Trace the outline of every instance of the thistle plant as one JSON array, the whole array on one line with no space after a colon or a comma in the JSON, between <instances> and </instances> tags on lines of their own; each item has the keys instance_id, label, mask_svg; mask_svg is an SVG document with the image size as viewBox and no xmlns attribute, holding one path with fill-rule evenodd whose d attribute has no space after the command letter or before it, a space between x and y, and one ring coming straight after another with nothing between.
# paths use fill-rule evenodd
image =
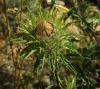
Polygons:
<instances>
[{"instance_id":1,"label":"thistle plant","mask_svg":"<svg viewBox=\"0 0 100 89\"><path fill-rule=\"evenodd\" d=\"M44 69L46 67L45 64L48 64L48 69L50 78L52 82L50 86L53 86L57 85L61 87L59 88L63 88L67 87L67 89L74 89L79 86L84 87L86 83L86 85L88 88L89 89L92 83L91 74L89 76L83 67L83 65L87 65L87 64L92 62L89 55L91 54L87 53L88 55L88 56L84 54L85 50L86 49L80 49L76 47L77 40L75 40L76 37L81 37L81 35L71 33L68 29L69 26L74 24L79 26L83 33L90 32L94 33L92 22L90 22L90 23L86 20L90 18L86 15L88 15L89 11L85 12L85 11L88 7L87 5L86 7L86 2L84 5L84 0L82 1L83 3L77 7L73 4L77 4L75 3L79 1L76 0L76 2L72 3L73 6L68 13L64 13L60 18L57 18L57 12L56 8L52 6L48 11L42 9L40 4L36 3L34 3L39 5L38 6L36 5L35 4L33 10L32 7L30 10L28 7L28 12L26 16L24 17L26 18L25 21L21 22L22 27L20 28L20 32L15 36L18 36L17 41L24 43L24 46L20 54L19 60L20 59L28 59L32 55L35 61L35 62L33 65L33 67L30 72L37 75L37 77L40 71L40 69ZM60 69L61 71L63 67L65 73L67 74L67 71L70 71L72 73L74 78L70 78L70 80L68 81L66 80L66 76L62 76L64 77L62 79L60 75ZM67 24L64 23L64 19L66 19L70 16L72 16L73 21ZM89 52L91 49L92 48L96 47L96 43L91 43L85 47L89 48L90 45L91 46L89 50L86 50ZM81 10L80 6L84 6L85 9L82 13ZM84 15L83 16L81 15L84 11ZM55 82L57 83L55 85L52 83ZM99 42L96 39L97 43ZM34 10L35 7L36 10ZM36 11L37 9L38 11L38 12ZM86 30L89 29L88 31ZM87 58L87 63L86 61ZM80 84L78 83L81 82ZM74 42L73 41L74 38Z\"/></svg>"},{"instance_id":2,"label":"thistle plant","mask_svg":"<svg viewBox=\"0 0 100 89\"><path fill-rule=\"evenodd\" d=\"M20 28L20 32L16 35L20 38L17 38L16 40L25 44L25 46L22 50L20 56L21 59L25 59L29 57L29 56L33 56L36 62L35 61L33 69L34 71L38 76L39 70L39 69L44 68L46 63L48 63L49 67L50 76L53 76L55 79L55 83L56 81L58 85L63 86L64 86L63 82L65 81L61 79L60 80L59 71L63 65L65 68L65 70L69 70L76 74L76 70L75 69L72 65L70 61L66 58L66 50L72 51L72 52L77 54L81 56L81 54L76 50L74 45L70 42L71 39L76 37L77 35L72 34L66 29L66 25L64 24L62 16L61 18L57 18L57 16L55 8L53 7L51 10L47 11L42 11L42 9L40 8L38 8L38 12L37 13L31 10L28 11L25 22L21 22L22 26L22 28Z\"/></svg>"}]
</instances>

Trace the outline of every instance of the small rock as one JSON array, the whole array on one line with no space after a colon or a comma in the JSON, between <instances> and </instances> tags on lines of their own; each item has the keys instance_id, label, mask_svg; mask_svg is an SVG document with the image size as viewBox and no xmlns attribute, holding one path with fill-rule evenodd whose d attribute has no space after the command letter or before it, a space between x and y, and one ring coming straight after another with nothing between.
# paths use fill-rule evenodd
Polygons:
<instances>
[{"instance_id":1,"label":"small rock","mask_svg":"<svg viewBox=\"0 0 100 89\"><path fill-rule=\"evenodd\" d=\"M100 26L99 24L96 28L97 33L99 30L100 32Z\"/></svg>"},{"instance_id":2,"label":"small rock","mask_svg":"<svg viewBox=\"0 0 100 89\"><path fill-rule=\"evenodd\" d=\"M50 85L51 84L50 79L50 77L45 75L42 79L41 81L42 85L46 87Z\"/></svg>"}]
</instances>

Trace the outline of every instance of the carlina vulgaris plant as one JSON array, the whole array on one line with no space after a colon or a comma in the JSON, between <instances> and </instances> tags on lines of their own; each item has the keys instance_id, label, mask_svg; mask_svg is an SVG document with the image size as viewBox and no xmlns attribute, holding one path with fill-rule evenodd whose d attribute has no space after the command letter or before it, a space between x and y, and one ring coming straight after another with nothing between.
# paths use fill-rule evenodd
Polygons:
<instances>
[{"instance_id":1,"label":"carlina vulgaris plant","mask_svg":"<svg viewBox=\"0 0 100 89\"><path fill-rule=\"evenodd\" d=\"M23 27L19 30L21 30L21 32L17 34L20 37L17 39L16 40L25 44L25 46L20 55L20 58L25 59L32 55L35 59L36 63L35 61L33 69L37 74L39 73L39 69L44 68L45 68L45 63L48 63L49 67L49 70L52 76L55 77L55 81L56 81L58 85L62 86L64 85L62 81L64 81L65 80L61 80L58 72L61 67L61 66L65 66L65 68L74 72L75 74L76 72L76 71L69 60L65 58L66 52L66 50L69 50L78 54L81 55L73 46L74 45L70 45L70 39L74 37L74 35L70 34L66 28L65 29L66 25L63 23L62 19L58 19L56 14L56 10L54 9L49 10L51 11L42 11L40 8L39 10L36 14L30 10L29 11L26 17L27 18L25 22L22 22Z\"/></svg>"}]
</instances>

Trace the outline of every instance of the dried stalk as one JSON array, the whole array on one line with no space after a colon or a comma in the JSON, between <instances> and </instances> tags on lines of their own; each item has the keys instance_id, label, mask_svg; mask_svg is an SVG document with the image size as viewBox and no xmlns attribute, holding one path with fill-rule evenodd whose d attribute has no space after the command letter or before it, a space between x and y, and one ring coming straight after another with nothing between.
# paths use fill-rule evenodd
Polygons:
<instances>
[{"instance_id":1,"label":"dried stalk","mask_svg":"<svg viewBox=\"0 0 100 89\"><path fill-rule=\"evenodd\" d=\"M7 35L9 36L11 33L10 26L7 14L6 9L7 11L6 4L5 0L1 0L1 2L4 8L4 12L1 10L0 10L6 22L8 33Z\"/></svg>"}]
</instances>

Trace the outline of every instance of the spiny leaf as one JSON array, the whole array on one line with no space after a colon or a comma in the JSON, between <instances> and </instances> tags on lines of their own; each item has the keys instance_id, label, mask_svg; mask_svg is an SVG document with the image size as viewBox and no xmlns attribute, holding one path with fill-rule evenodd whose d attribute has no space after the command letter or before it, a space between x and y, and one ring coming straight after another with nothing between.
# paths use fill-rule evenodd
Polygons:
<instances>
[{"instance_id":1,"label":"spiny leaf","mask_svg":"<svg viewBox=\"0 0 100 89\"><path fill-rule=\"evenodd\" d=\"M29 45L25 48L24 48L20 55L21 55L22 58L26 58L33 54L33 53L37 51L31 47L33 46L31 45Z\"/></svg>"}]
</instances>

